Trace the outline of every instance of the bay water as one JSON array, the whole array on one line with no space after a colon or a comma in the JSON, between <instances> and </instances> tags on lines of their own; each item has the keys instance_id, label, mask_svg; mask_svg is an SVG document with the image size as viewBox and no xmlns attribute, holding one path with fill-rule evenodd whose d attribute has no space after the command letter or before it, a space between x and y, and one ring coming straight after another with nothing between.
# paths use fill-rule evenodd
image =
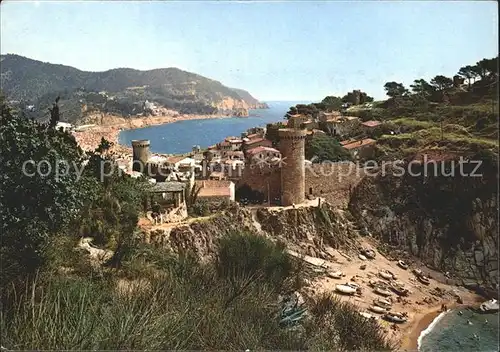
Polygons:
<instances>
[{"instance_id":1,"label":"bay water","mask_svg":"<svg viewBox=\"0 0 500 352\"><path fill-rule=\"evenodd\" d=\"M148 139L151 143L150 150L156 153L175 154L186 153L191 151L194 144L204 148L217 143L229 136L234 136L238 137L249 128L261 126L263 127L268 123L284 121L284 117L289 108L299 103L305 103L307 102L274 101L272 102L267 102L269 109L262 109L250 110L248 117L236 117L178 121L172 123L135 129L125 130L121 131L119 135L119 140L120 144L130 146L132 140Z\"/></svg>"},{"instance_id":2,"label":"bay water","mask_svg":"<svg viewBox=\"0 0 500 352\"><path fill-rule=\"evenodd\" d=\"M499 352L499 313L478 313L471 310L462 308L462 309L451 310L441 315L424 331L419 340L419 352L443 351L446 352L466 351ZM463 314L458 314L460 310Z\"/></svg>"}]
</instances>

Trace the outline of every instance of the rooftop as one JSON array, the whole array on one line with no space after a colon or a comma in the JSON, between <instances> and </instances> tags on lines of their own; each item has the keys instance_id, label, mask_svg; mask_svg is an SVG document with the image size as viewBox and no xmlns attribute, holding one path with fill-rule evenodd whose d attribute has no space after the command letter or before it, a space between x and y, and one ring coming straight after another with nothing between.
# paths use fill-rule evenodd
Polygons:
<instances>
[{"instance_id":1,"label":"rooftop","mask_svg":"<svg viewBox=\"0 0 500 352\"><path fill-rule=\"evenodd\" d=\"M223 181L213 180L200 180L195 182L197 186L201 187L197 197L227 197L231 196L231 190L230 186L234 184L230 181L226 181L222 180Z\"/></svg>"},{"instance_id":2,"label":"rooftop","mask_svg":"<svg viewBox=\"0 0 500 352\"><path fill-rule=\"evenodd\" d=\"M368 127L375 127L381 124L381 122L379 121L372 120L364 122L363 121L362 125Z\"/></svg>"},{"instance_id":3,"label":"rooftop","mask_svg":"<svg viewBox=\"0 0 500 352\"><path fill-rule=\"evenodd\" d=\"M280 153L277 149L268 147L260 146L248 150L247 153L248 154L252 155L255 154L262 152L267 152Z\"/></svg>"},{"instance_id":4,"label":"rooftop","mask_svg":"<svg viewBox=\"0 0 500 352\"><path fill-rule=\"evenodd\" d=\"M152 155L148 160L149 163L160 164L162 164L168 161L168 158L162 156L156 155Z\"/></svg>"},{"instance_id":5,"label":"rooftop","mask_svg":"<svg viewBox=\"0 0 500 352\"><path fill-rule=\"evenodd\" d=\"M210 188L225 188L229 187L232 183L231 181L223 180L196 180L195 183L198 187L205 188L205 187Z\"/></svg>"},{"instance_id":6,"label":"rooftop","mask_svg":"<svg viewBox=\"0 0 500 352\"><path fill-rule=\"evenodd\" d=\"M150 192L156 193L171 192L180 192L184 191L186 185L182 182L171 181L169 182L158 182L153 185L150 190Z\"/></svg>"},{"instance_id":7,"label":"rooftop","mask_svg":"<svg viewBox=\"0 0 500 352\"><path fill-rule=\"evenodd\" d=\"M258 138L258 139L262 139L259 134L250 134L246 136L246 138L250 139L250 140Z\"/></svg>"},{"instance_id":8,"label":"rooftop","mask_svg":"<svg viewBox=\"0 0 500 352\"><path fill-rule=\"evenodd\" d=\"M219 143L218 144L219 148L221 146L230 146L231 144L231 143L225 140Z\"/></svg>"},{"instance_id":9,"label":"rooftop","mask_svg":"<svg viewBox=\"0 0 500 352\"><path fill-rule=\"evenodd\" d=\"M356 141L346 144L343 145L344 148L348 150L354 149L368 145L374 144L376 141L373 139L367 138L369 139L365 139L357 141Z\"/></svg>"},{"instance_id":10,"label":"rooftop","mask_svg":"<svg viewBox=\"0 0 500 352\"><path fill-rule=\"evenodd\" d=\"M171 156L167 158L166 157L166 161L171 164L175 164L186 158L185 156Z\"/></svg>"},{"instance_id":11,"label":"rooftop","mask_svg":"<svg viewBox=\"0 0 500 352\"><path fill-rule=\"evenodd\" d=\"M264 141L265 141L265 139L260 137L255 139L251 139L248 141L246 141L246 144L249 145L257 143Z\"/></svg>"}]
</instances>

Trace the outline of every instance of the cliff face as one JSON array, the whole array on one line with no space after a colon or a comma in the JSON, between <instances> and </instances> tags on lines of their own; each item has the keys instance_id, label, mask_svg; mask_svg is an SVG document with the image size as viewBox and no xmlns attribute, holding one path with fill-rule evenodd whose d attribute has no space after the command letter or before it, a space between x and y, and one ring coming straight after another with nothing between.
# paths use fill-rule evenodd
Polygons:
<instances>
[{"instance_id":1,"label":"cliff face","mask_svg":"<svg viewBox=\"0 0 500 352\"><path fill-rule=\"evenodd\" d=\"M392 172L374 177L367 177L354 189L349 205L349 209L364 231L386 243L393 253L398 249L406 251L418 257L429 266L444 271L461 280L464 285L483 289L491 294L498 290L498 210L496 166L483 164L479 171L483 177L460 176L457 171L455 176L431 175L427 177L397 176ZM466 173L472 171L472 168L466 168ZM423 166L419 165L416 169L422 170Z\"/></svg>"},{"instance_id":2,"label":"cliff face","mask_svg":"<svg viewBox=\"0 0 500 352\"><path fill-rule=\"evenodd\" d=\"M216 114L226 115L243 116L249 116L249 111L248 111L251 107L245 101L241 99L235 99L231 97L226 97L221 100L213 105L217 108Z\"/></svg>"},{"instance_id":3,"label":"cliff face","mask_svg":"<svg viewBox=\"0 0 500 352\"><path fill-rule=\"evenodd\" d=\"M322 258L328 257L327 247L356 249L355 230L342 212L325 203L318 207L304 207L293 209L274 210L265 208L256 210L236 206L229 210L208 219L200 219L184 225L170 228L154 229L145 233L143 240L148 243L158 245L177 253L187 250L195 252L199 257L208 259L215 253L218 238L234 231L248 230L276 240L285 241L290 249Z\"/></svg>"}]
</instances>

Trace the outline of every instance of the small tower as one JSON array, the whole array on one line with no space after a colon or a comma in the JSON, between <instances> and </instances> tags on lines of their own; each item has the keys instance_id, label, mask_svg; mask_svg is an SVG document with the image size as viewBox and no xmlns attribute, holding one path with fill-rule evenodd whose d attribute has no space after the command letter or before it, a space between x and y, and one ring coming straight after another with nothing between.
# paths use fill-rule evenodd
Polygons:
<instances>
[{"instance_id":1,"label":"small tower","mask_svg":"<svg viewBox=\"0 0 500 352\"><path fill-rule=\"evenodd\" d=\"M146 168L147 163L150 157L150 140L132 140L133 156L133 171L143 172L144 173L147 171Z\"/></svg>"},{"instance_id":2,"label":"small tower","mask_svg":"<svg viewBox=\"0 0 500 352\"><path fill-rule=\"evenodd\" d=\"M283 206L288 206L294 204L299 204L305 202L305 141L307 134L306 129L285 128L287 129L279 129L279 148L282 155L281 172L281 202Z\"/></svg>"}]
</instances>

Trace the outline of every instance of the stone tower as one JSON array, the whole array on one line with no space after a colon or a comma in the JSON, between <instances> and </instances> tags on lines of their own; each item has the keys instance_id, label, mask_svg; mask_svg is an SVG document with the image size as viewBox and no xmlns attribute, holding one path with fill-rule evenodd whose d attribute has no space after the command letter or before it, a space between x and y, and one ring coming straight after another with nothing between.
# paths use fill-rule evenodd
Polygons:
<instances>
[{"instance_id":1,"label":"stone tower","mask_svg":"<svg viewBox=\"0 0 500 352\"><path fill-rule=\"evenodd\" d=\"M286 128L279 130L279 148L283 159L281 167L281 202L283 206L303 203L305 199L305 141L307 134L305 129Z\"/></svg>"},{"instance_id":2,"label":"stone tower","mask_svg":"<svg viewBox=\"0 0 500 352\"><path fill-rule=\"evenodd\" d=\"M133 156L133 171L136 171L146 173L147 171L146 165L150 157L150 140L132 140Z\"/></svg>"}]
</instances>

